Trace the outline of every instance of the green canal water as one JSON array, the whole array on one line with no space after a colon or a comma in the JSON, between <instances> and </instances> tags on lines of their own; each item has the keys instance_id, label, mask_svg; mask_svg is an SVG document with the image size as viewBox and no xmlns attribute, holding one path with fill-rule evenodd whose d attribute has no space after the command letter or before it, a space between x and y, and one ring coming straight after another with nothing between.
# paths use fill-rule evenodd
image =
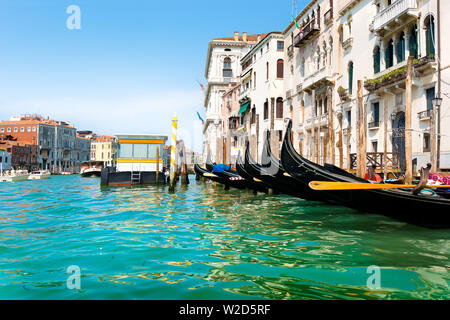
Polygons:
<instances>
[{"instance_id":1,"label":"green canal water","mask_svg":"<svg viewBox=\"0 0 450 320\"><path fill-rule=\"evenodd\" d=\"M349 209L312 202L282 195L270 196L235 190L224 191L222 187L193 180L187 188L177 187L177 194L169 194L166 187L140 187L100 188L98 179L85 179L75 176L53 176L48 180L0 184L0 299L450 299L449 282L450 230L429 230L376 215L365 215ZM80 288L67 289L68 266L79 266L81 275ZM379 272L373 271L368 266L379 266ZM378 288L374 279L378 274L380 282Z\"/></svg>"}]
</instances>

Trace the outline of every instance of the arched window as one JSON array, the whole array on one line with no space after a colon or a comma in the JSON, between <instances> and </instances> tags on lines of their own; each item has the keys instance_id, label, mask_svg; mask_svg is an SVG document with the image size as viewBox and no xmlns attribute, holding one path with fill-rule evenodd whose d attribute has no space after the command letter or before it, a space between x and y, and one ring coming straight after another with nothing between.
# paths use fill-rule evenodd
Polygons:
<instances>
[{"instance_id":1,"label":"arched window","mask_svg":"<svg viewBox=\"0 0 450 320\"><path fill-rule=\"evenodd\" d=\"M276 101L276 118L279 119L283 118L283 100L280 96Z\"/></svg>"},{"instance_id":2,"label":"arched window","mask_svg":"<svg viewBox=\"0 0 450 320\"><path fill-rule=\"evenodd\" d=\"M284 74L284 63L283 59L279 59L277 62L277 77L278 79L282 79L284 75L283 72Z\"/></svg>"},{"instance_id":3,"label":"arched window","mask_svg":"<svg viewBox=\"0 0 450 320\"><path fill-rule=\"evenodd\" d=\"M374 73L379 73L380 71L380 67L381 57L380 50L379 46L376 46L374 52L374 57L373 55L374 63Z\"/></svg>"},{"instance_id":4,"label":"arched window","mask_svg":"<svg viewBox=\"0 0 450 320\"><path fill-rule=\"evenodd\" d=\"M228 57L224 59L223 70L223 77L232 77L231 61L232 60Z\"/></svg>"},{"instance_id":5,"label":"arched window","mask_svg":"<svg viewBox=\"0 0 450 320\"><path fill-rule=\"evenodd\" d=\"M266 80L269 80L269 62L266 62Z\"/></svg>"},{"instance_id":6,"label":"arched window","mask_svg":"<svg viewBox=\"0 0 450 320\"><path fill-rule=\"evenodd\" d=\"M392 67L393 65L393 40L390 40L386 48L385 55L385 59L386 69Z\"/></svg>"},{"instance_id":7,"label":"arched window","mask_svg":"<svg viewBox=\"0 0 450 320\"><path fill-rule=\"evenodd\" d=\"M411 34L409 40L409 49L410 55L414 57L416 60L418 57L418 53L417 34L417 25L414 25L411 30Z\"/></svg>"},{"instance_id":8,"label":"arched window","mask_svg":"<svg viewBox=\"0 0 450 320\"><path fill-rule=\"evenodd\" d=\"M349 80L348 86L348 90L349 94L352 94L353 90L353 62L350 62L348 66L348 82Z\"/></svg>"},{"instance_id":9,"label":"arched window","mask_svg":"<svg viewBox=\"0 0 450 320\"><path fill-rule=\"evenodd\" d=\"M425 20L426 40L426 55L428 56L433 55L434 57L435 51L435 34L434 17L430 15Z\"/></svg>"},{"instance_id":10,"label":"arched window","mask_svg":"<svg viewBox=\"0 0 450 320\"><path fill-rule=\"evenodd\" d=\"M397 63L401 62L405 60L405 34L402 32L400 36L399 40L397 44L397 50L396 55L397 59Z\"/></svg>"}]
</instances>

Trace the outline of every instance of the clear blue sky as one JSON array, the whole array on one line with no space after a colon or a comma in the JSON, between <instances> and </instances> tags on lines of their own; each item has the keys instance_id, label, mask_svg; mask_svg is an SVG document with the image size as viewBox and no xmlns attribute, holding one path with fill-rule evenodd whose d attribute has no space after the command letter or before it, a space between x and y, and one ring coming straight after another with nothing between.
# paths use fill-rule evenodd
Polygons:
<instances>
[{"instance_id":1,"label":"clear blue sky","mask_svg":"<svg viewBox=\"0 0 450 320\"><path fill-rule=\"evenodd\" d=\"M207 46L210 39L217 37L232 36L234 31L253 33L259 33L284 29L291 21L291 0L217 1L208 0L194 1L155 1L133 0L122 1L92 0L2 0L0 6L0 120L7 120L12 115L35 113L70 122L79 130L92 130L100 134L131 133L170 133L170 119L176 113L179 119L179 126L184 133L196 131L197 137L191 138L194 148L200 152L201 145L199 127L194 125L197 111L204 115L203 96L196 79L205 83L204 74ZM66 26L67 15L66 10L69 5L78 5L81 10L81 30L69 30ZM302 8L306 1L299 0L298 7Z\"/></svg>"}]
</instances>

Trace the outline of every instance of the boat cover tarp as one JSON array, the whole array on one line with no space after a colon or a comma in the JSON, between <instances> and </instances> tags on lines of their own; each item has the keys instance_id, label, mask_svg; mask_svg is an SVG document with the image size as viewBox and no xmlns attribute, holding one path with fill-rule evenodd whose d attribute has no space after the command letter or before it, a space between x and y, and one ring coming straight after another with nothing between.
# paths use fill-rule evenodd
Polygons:
<instances>
[{"instance_id":1,"label":"boat cover tarp","mask_svg":"<svg viewBox=\"0 0 450 320\"><path fill-rule=\"evenodd\" d=\"M231 167L227 165L223 164L217 164L213 166L213 168L212 172L216 172L218 173L226 171L230 171Z\"/></svg>"}]
</instances>

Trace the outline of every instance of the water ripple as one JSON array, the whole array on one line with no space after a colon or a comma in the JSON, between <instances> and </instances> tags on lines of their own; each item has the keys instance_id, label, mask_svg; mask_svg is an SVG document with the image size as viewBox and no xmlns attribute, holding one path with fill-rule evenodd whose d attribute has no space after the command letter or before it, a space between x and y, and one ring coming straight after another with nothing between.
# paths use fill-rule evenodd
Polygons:
<instances>
[{"instance_id":1,"label":"water ripple","mask_svg":"<svg viewBox=\"0 0 450 320\"><path fill-rule=\"evenodd\" d=\"M176 194L168 194L166 187L100 188L98 179L83 179L78 176L53 176L48 180L0 184L0 299L449 299L449 276L450 238L447 230L427 230L381 216L361 214L349 209L279 195L270 197L237 190L224 191L220 185L193 182L187 187L178 187ZM70 264L81 267L81 290L66 289L67 268ZM381 289L369 289L367 267L372 265L381 267Z\"/></svg>"}]
</instances>

